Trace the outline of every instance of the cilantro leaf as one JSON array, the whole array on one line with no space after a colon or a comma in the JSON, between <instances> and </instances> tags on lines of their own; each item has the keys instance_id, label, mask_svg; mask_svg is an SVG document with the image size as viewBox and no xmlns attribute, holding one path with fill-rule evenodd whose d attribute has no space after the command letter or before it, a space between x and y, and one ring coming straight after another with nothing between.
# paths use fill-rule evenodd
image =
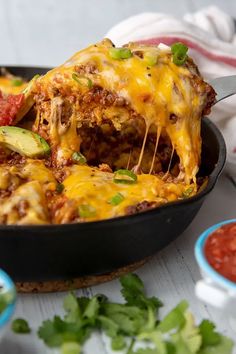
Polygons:
<instances>
[{"instance_id":1,"label":"cilantro leaf","mask_svg":"<svg viewBox=\"0 0 236 354\"><path fill-rule=\"evenodd\" d=\"M69 293L65 298L63 304L64 310L66 311L65 320L68 322L75 322L81 319L81 313L80 309L79 304L76 297L74 293Z\"/></svg>"},{"instance_id":2,"label":"cilantro leaf","mask_svg":"<svg viewBox=\"0 0 236 354\"><path fill-rule=\"evenodd\" d=\"M50 347L60 347L63 343L68 342L74 342L83 343L91 333L92 329L93 328L80 323L69 323L63 320L58 316L56 316L51 320L44 321L38 331L38 336Z\"/></svg>"},{"instance_id":3,"label":"cilantro leaf","mask_svg":"<svg viewBox=\"0 0 236 354\"><path fill-rule=\"evenodd\" d=\"M78 297L77 300L80 310L81 314L83 314L86 308L87 307L90 300L90 299L83 296L82 297Z\"/></svg>"},{"instance_id":4,"label":"cilantro leaf","mask_svg":"<svg viewBox=\"0 0 236 354\"><path fill-rule=\"evenodd\" d=\"M149 347L145 348L140 348L136 351L131 354L159 354L159 353L158 349L152 348L148 348Z\"/></svg>"},{"instance_id":5,"label":"cilantro leaf","mask_svg":"<svg viewBox=\"0 0 236 354\"><path fill-rule=\"evenodd\" d=\"M62 343L62 339L60 333L55 329L54 324L54 320L48 320L44 321L38 331L38 336L50 347L59 347Z\"/></svg>"},{"instance_id":6,"label":"cilantro leaf","mask_svg":"<svg viewBox=\"0 0 236 354\"><path fill-rule=\"evenodd\" d=\"M192 353L197 353L197 352L201 346L202 342L202 340L198 326L196 326L194 318L192 314L188 311L186 311L184 315L185 319L185 325L180 329L179 334L184 341L187 347L190 351Z\"/></svg>"},{"instance_id":7,"label":"cilantro leaf","mask_svg":"<svg viewBox=\"0 0 236 354\"><path fill-rule=\"evenodd\" d=\"M137 307L133 306L129 306L122 304L108 303L103 306L103 315L113 321L118 327L120 332L129 335L135 335L140 332L141 328L144 326L147 319L147 312Z\"/></svg>"},{"instance_id":8,"label":"cilantro leaf","mask_svg":"<svg viewBox=\"0 0 236 354\"><path fill-rule=\"evenodd\" d=\"M175 354L192 354L195 353L191 351L188 346L186 342L181 336L178 332L176 335L175 333L175 344L174 342L175 350Z\"/></svg>"},{"instance_id":9,"label":"cilantro leaf","mask_svg":"<svg viewBox=\"0 0 236 354\"><path fill-rule=\"evenodd\" d=\"M120 279L122 287L121 291L126 301L122 304L109 302L106 296L102 295L98 295L94 296L90 299L85 297L76 297L74 293L69 294L64 301L64 305L65 315L64 319L56 316L52 320L44 321L38 331L39 337L50 347L61 347L61 354L80 354L82 349L81 346L94 330L99 329L105 332L111 339L111 345L113 350L121 350L125 348L130 339L130 344L126 354L232 354L233 343L230 339L216 332L214 324L205 319L198 327L195 323L193 315L188 310L188 302L182 301L161 320L157 319L157 310L163 304L155 297L148 298L145 294L143 283L137 275L133 274L128 274ZM138 341L143 341L147 343L145 348L134 349Z\"/></svg>"},{"instance_id":10,"label":"cilantro leaf","mask_svg":"<svg viewBox=\"0 0 236 354\"><path fill-rule=\"evenodd\" d=\"M121 350L125 348L126 346L126 344L124 336L119 335L115 337L112 340L112 349L115 350Z\"/></svg>"},{"instance_id":11,"label":"cilantro leaf","mask_svg":"<svg viewBox=\"0 0 236 354\"><path fill-rule=\"evenodd\" d=\"M155 344L155 345L158 350L158 354L166 354L167 348L166 349L166 344L162 334L157 328L156 330L155 330L151 332L145 332L141 333L138 337L139 340L148 340Z\"/></svg>"},{"instance_id":12,"label":"cilantro leaf","mask_svg":"<svg viewBox=\"0 0 236 354\"><path fill-rule=\"evenodd\" d=\"M198 354L232 354L232 352L234 344L232 340L226 336L220 335L220 342L216 345L209 345L202 348L196 353Z\"/></svg>"},{"instance_id":13,"label":"cilantro leaf","mask_svg":"<svg viewBox=\"0 0 236 354\"><path fill-rule=\"evenodd\" d=\"M31 330L28 323L25 319L21 318L16 318L12 323L11 327L13 332L20 334L27 334L31 332Z\"/></svg>"},{"instance_id":14,"label":"cilantro leaf","mask_svg":"<svg viewBox=\"0 0 236 354\"><path fill-rule=\"evenodd\" d=\"M215 324L208 320L203 320L199 326L200 333L202 337L202 346L213 345L219 344L221 339L220 335L215 331Z\"/></svg>"},{"instance_id":15,"label":"cilantro leaf","mask_svg":"<svg viewBox=\"0 0 236 354\"><path fill-rule=\"evenodd\" d=\"M121 292L128 305L132 305L137 306L141 308L146 308L149 306L156 310L163 305L161 301L158 298L154 297L148 298L145 296L144 289L144 285L140 278L135 274L130 273L125 275L120 278L120 282L122 286Z\"/></svg>"},{"instance_id":16,"label":"cilantro leaf","mask_svg":"<svg viewBox=\"0 0 236 354\"><path fill-rule=\"evenodd\" d=\"M94 324L96 319L96 318L98 314L100 304L99 306L99 304L98 300L96 296L94 296L88 303L84 311L83 316L85 318L87 318L93 321Z\"/></svg>"},{"instance_id":17,"label":"cilantro leaf","mask_svg":"<svg viewBox=\"0 0 236 354\"><path fill-rule=\"evenodd\" d=\"M108 336L112 338L115 338L117 335L119 331L119 326L114 321L109 318L105 316L100 315L98 318L99 323L100 325L100 329L103 329Z\"/></svg>"},{"instance_id":18,"label":"cilantro leaf","mask_svg":"<svg viewBox=\"0 0 236 354\"><path fill-rule=\"evenodd\" d=\"M158 327L159 330L163 333L167 332L173 329L178 329L184 326L185 322L186 322L184 314L187 308L188 308L188 304L186 301L182 301L171 311L169 312L159 324Z\"/></svg>"},{"instance_id":19,"label":"cilantro leaf","mask_svg":"<svg viewBox=\"0 0 236 354\"><path fill-rule=\"evenodd\" d=\"M74 342L66 342L68 343L64 343L61 348L61 354L80 354L81 352L81 347L78 343Z\"/></svg>"}]
</instances>

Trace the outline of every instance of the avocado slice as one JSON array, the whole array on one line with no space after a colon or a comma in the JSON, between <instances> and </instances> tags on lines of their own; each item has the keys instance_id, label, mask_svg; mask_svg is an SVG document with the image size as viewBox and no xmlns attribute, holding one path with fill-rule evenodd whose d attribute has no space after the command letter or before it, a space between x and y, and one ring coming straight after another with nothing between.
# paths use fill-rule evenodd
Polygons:
<instances>
[{"instance_id":1,"label":"avocado slice","mask_svg":"<svg viewBox=\"0 0 236 354\"><path fill-rule=\"evenodd\" d=\"M50 147L46 141L42 137L35 133L31 131L21 128L13 126L0 126L0 143L11 150L18 152L20 155L33 158L36 157L43 157L50 154Z\"/></svg>"}]
</instances>

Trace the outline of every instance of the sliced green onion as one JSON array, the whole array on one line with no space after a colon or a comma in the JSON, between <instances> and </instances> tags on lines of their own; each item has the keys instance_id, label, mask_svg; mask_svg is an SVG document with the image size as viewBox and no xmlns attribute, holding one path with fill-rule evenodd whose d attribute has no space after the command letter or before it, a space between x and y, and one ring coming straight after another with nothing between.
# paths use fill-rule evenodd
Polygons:
<instances>
[{"instance_id":1,"label":"sliced green onion","mask_svg":"<svg viewBox=\"0 0 236 354\"><path fill-rule=\"evenodd\" d=\"M13 320L11 327L13 332L20 334L26 334L31 332L31 330L28 323L25 319L20 318Z\"/></svg>"},{"instance_id":2,"label":"sliced green onion","mask_svg":"<svg viewBox=\"0 0 236 354\"><path fill-rule=\"evenodd\" d=\"M21 86L23 84L23 80L21 79L12 79L11 81L11 85L17 87L17 86Z\"/></svg>"},{"instance_id":3,"label":"sliced green onion","mask_svg":"<svg viewBox=\"0 0 236 354\"><path fill-rule=\"evenodd\" d=\"M80 205L78 209L79 209L79 216L82 217L87 218L92 217L96 215L96 210L93 206L85 204L81 204L83 205Z\"/></svg>"},{"instance_id":4,"label":"sliced green onion","mask_svg":"<svg viewBox=\"0 0 236 354\"><path fill-rule=\"evenodd\" d=\"M92 80L91 79L86 77L82 75L78 75L77 73L72 73L72 78L78 83L83 86L87 86L90 90L92 88L93 84Z\"/></svg>"},{"instance_id":5,"label":"sliced green onion","mask_svg":"<svg viewBox=\"0 0 236 354\"><path fill-rule=\"evenodd\" d=\"M121 170L117 170L114 174L113 182L115 183L124 184L133 184L137 182L137 175L133 172L127 169L119 169Z\"/></svg>"},{"instance_id":6,"label":"sliced green onion","mask_svg":"<svg viewBox=\"0 0 236 354\"><path fill-rule=\"evenodd\" d=\"M108 203L113 205L115 206L119 204L125 199L123 195L122 194L118 192L118 193L109 199Z\"/></svg>"},{"instance_id":7,"label":"sliced green onion","mask_svg":"<svg viewBox=\"0 0 236 354\"><path fill-rule=\"evenodd\" d=\"M62 183L60 184L61 183L57 184L56 189L57 193L62 193L62 192L64 189L65 188L63 184Z\"/></svg>"},{"instance_id":8,"label":"sliced green onion","mask_svg":"<svg viewBox=\"0 0 236 354\"><path fill-rule=\"evenodd\" d=\"M113 47L109 49L109 53L110 57L117 60L122 59L127 59L131 57L132 55L132 53L130 49L128 48L115 48Z\"/></svg>"},{"instance_id":9,"label":"sliced green onion","mask_svg":"<svg viewBox=\"0 0 236 354\"><path fill-rule=\"evenodd\" d=\"M189 187L189 188L185 190L182 194L183 199L184 198L186 198L190 197L190 196L194 190L194 188L193 187Z\"/></svg>"},{"instance_id":10,"label":"sliced green onion","mask_svg":"<svg viewBox=\"0 0 236 354\"><path fill-rule=\"evenodd\" d=\"M81 153L79 152L74 152L71 157L73 162L76 163L81 164L85 164L87 161L86 157Z\"/></svg>"},{"instance_id":11,"label":"sliced green onion","mask_svg":"<svg viewBox=\"0 0 236 354\"><path fill-rule=\"evenodd\" d=\"M155 66L153 65L157 64L158 55L157 52L151 51L147 51L149 52L145 52L144 56L144 60L145 60L148 66Z\"/></svg>"},{"instance_id":12,"label":"sliced green onion","mask_svg":"<svg viewBox=\"0 0 236 354\"><path fill-rule=\"evenodd\" d=\"M173 56L173 60L174 64L178 65L179 66L184 64L187 58L188 47L182 43L178 42L176 43L174 43L171 47L171 51Z\"/></svg>"}]
</instances>

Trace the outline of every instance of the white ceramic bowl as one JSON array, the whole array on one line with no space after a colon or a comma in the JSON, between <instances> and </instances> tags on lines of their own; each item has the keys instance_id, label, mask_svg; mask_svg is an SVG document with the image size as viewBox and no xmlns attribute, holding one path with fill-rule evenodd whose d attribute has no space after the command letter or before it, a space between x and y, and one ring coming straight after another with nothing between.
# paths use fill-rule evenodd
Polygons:
<instances>
[{"instance_id":1,"label":"white ceramic bowl","mask_svg":"<svg viewBox=\"0 0 236 354\"><path fill-rule=\"evenodd\" d=\"M232 219L230 220L224 221L214 225L209 228L201 234L195 245L195 256L201 271L202 279L196 283L195 292L198 298L206 303L224 311L224 313L229 315L233 320L235 331L236 329L236 283L233 282L227 279L214 270L208 262L205 256L204 249L205 243L207 238L217 229L223 225L236 222L236 219Z\"/></svg>"},{"instance_id":2,"label":"white ceramic bowl","mask_svg":"<svg viewBox=\"0 0 236 354\"><path fill-rule=\"evenodd\" d=\"M1 340L4 334L7 324L9 323L14 312L16 300L16 292L14 284L10 278L4 271L0 269L0 297L2 293L3 294L7 293L8 297L9 303L5 310L0 314L0 340Z\"/></svg>"}]
</instances>

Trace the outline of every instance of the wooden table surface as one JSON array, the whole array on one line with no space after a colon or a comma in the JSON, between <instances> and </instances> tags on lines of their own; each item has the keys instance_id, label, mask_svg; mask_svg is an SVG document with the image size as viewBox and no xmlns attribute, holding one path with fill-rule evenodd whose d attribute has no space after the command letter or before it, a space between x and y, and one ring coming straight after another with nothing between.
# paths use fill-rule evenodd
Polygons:
<instances>
[{"instance_id":1,"label":"wooden table surface","mask_svg":"<svg viewBox=\"0 0 236 354\"><path fill-rule=\"evenodd\" d=\"M5 64L55 66L59 64L76 51L89 43L99 40L113 24L130 15L145 11L155 11L172 13L179 17L186 12L195 11L201 7L212 3L212 1L200 0L178 0L178 7L170 0L161 1L155 0L92 0L88 1L80 0L0 0L0 41L1 45L0 58L0 63ZM231 328L227 318L221 313L210 307L206 306L196 299L194 292L194 286L200 275L193 253L194 243L198 236L205 228L218 221L235 217L236 203L236 190L223 174L214 190L208 198L195 219L185 233L164 250L156 255L144 266L136 272L142 277L149 294L156 295L166 303L163 311L168 311L183 298L188 300L195 315L198 320L206 317L215 321L219 329L232 338L236 338L236 334ZM62 312L62 301L64 293L40 295L19 295L16 316L22 316L28 319L34 331L42 321ZM57 351L47 350L35 334L28 336L16 336L9 330L0 345L0 354L28 354L57 353ZM107 295L113 300L121 300L119 290L119 282L115 281L79 291L78 294L90 295L96 293L103 293ZM86 344L84 354L104 354L111 353L107 345L107 339L96 333ZM235 0L213 1L224 10L236 17L236 9Z\"/></svg>"}]
</instances>

